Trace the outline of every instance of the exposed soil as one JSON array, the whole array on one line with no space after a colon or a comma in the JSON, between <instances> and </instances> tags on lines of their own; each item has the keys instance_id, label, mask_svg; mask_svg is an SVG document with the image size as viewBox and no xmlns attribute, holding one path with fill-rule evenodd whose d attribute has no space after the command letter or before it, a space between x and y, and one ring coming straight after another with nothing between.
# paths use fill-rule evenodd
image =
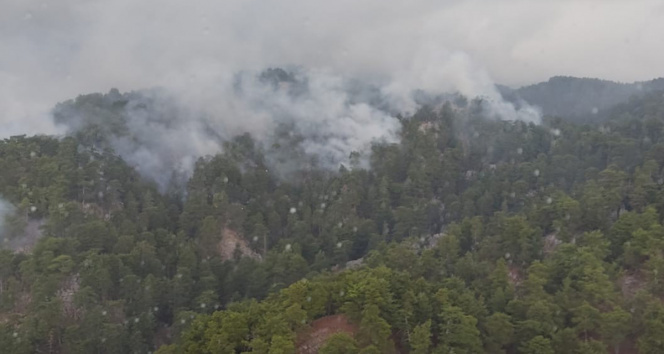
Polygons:
<instances>
[{"instance_id":1,"label":"exposed soil","mask_svg":"<svg viewBox=\"0 0 664 354\"><path fill-rule=\"evenodd\" d=\"M62 282L61 286L56 295L62 302L62 308L63 314L69 318L76 320L80 319L82 313L80 309L74 304L74 298L76 294L80 287L80 279L78 274L75 274L68 277Z\"/></svg>"},{"instance_id":2,"label":"exposed soil","mask_svg":"<svg viewBox=\"0 0 664 354\"><path fill-rule=\"evenodd\" d=\"M556 249L558 245L562 243L557 237L557 233L553 233L546 235L544 239L544 248L543 250L545 254L550 254Z\"/></svg>"},{"instance_id":3,"label":"exposed soil","mask_svg":"<svg viewBox=\"0 0 664 354\"><path fill-rule=\"evenodd\" d=\"M297 346L297 352L300 354L315 354L330 336L336 333L347 333L353 336L357 333L358 327L350 322L346 316L342 314L334 315L323 317L312 322L308 328L306 328L299 333L296 340Z\"/></svg>"},{"instance_id":4,"label":"exposed soil","mask_svg":"<svg viewBox=\"0 0 664 354\"><path fill-rule=\"evenodd\" d=\"M523 278L520 271L518 267L514 266L510 266L509 269L509 275L508 273L510 283L515 286L519 286L522 282Z\"/></svg>"},{"instance_id":5,"label":"exposed soil","mask_svg":"<svg viewBox=\"0 0 664 354\"><path fill-rule=\"evenodd\" d=\"M248 245L247 241L242 238L237 232L227 227L224 227L221 232L222 236L220 241L217 246L220 256L224 261L233 259L236 249L240 251L241 256L256 259L260 259L261 257L258 253L254 252Z\"/></svg>"},{"instance_id":6,"label":"exposed soil","mask_svg":"<svg viewBox=\"0 0 664 354\"><path fill-rule=\"evenodd\" d=\"M640 290L645 288L646 282L643 278L642 274L638 272L631 272L625 274L619 281L619 285L621 289L623 296L627 299L631 298Z\"/></svg>"}]
</instances>

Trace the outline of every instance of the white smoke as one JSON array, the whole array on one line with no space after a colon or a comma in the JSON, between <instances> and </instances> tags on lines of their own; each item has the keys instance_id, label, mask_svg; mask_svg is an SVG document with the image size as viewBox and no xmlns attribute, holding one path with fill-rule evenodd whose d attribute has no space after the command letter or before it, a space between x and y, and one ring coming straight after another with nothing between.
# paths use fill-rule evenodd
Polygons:
<instances>
[{"instance_id":1,"label":"white smoke","mask_svg":"<svg viewBox=\"0 0 664 354\"><path fill-rule=\"evenodd\" d=\"M123 95L113 91L105 96L85 97L58 107L56 115L61 123L72 133L79 131L87 124L105 124L109 121L124 122L110 136L110 142L115 151L143 175L158 182L162 189L166 188L172 177L190 177L197 158L221 151L224 143L236 136L248 133L263 147L270 163L281 176L298 169L307 157L315 160L317 166L334 170L347 163L352 152L360 152L361 162L366 163L371 144L377 142L397 142L400 125L398 119L375 106L380 97L364 97L366 89L355 83L325 71L300 69L289 72L280 69L275 71L287 78L283 80L257 72L245 72L211 84L188 89L150 90ZM107 113L118 102L126 102L119 116ZM281 149L271 147L280 143L297 145ZM101 103L105 108L97 108Z\"/></svg>"},{"instance_id":2,"label":"white smoke","mask_svg":"<svg viewBox=\"0 0 664 354\"><path fill-rule=\"evenodd\" d=\"M473 98L479 97L484 100L489 111L489 117L504 120L520 120L528 122L539 123L541 118L541 113L539 109L524 103L518 108L511 103L504 100L486 70L475 63L466 53L458 51L451 51L431 45L421 48L413 57L412 64L396 72L396 80L384 88L384 92L395 102L399 102L401 110L411 112L417 109L417 103L409 96L414 88L435 94L458 92L467 97Z\"/></svg>"},{"instance_id":3,"label":"white smoke","mask_svg":"<svg viewBox=\"0 0 664 354\"><path fill-rule=\"evenodd\" d=\"M317 156L324 165L335 168L341 163L347 161L351 151L363 152L367 150L372 142L381 141L396 142L400 124L397 119L367 103L354 101L354 97L350 97L344 79L324 71L308 70L298 80L306 83L306 89L300 92L292 92L289 85L298 85L298 83L283 83L275 90L250 76L243 80L244 95L241 96L243 111L235 113L240 119L249 112L249 119L254 119L253 123L262 128L258 133L250 126L242 126L245 131L256 135L259 140L271 140L270 136L278 125L292 126L296 129L295 133L302 137L301 147L307 155Z\"/></svg>"},{"instance_id":4,"label":"white smoke","mask_svg":"<svg viewBox=\"0 0 664 354\"><path fill-rule=\"evenodd\" d=\"M11 215L14 211L15 210L13 206L8 202L0 198L0 240L4 239L5 237L5 226L7 217Z\"/></svg>"},{"instance_id":5,"label":"white smoke","mask_svg":"<svg viewBox=\"0 0 664 354\"><path fill-rule=\"evenodd\" d=\"M35 118L55 103L81 93L105 91L112 87L127 90L170 83L176 85L190 78L213 77L223 68L231 71L294 63L317 68L329 68L350 76L361 74L382 75L407 67L409 58L421 48L434 43L439 47L465 52L488 67L491 74L504 84L523 84L557 75L596 76L623 81L650 79L664 70L657 44L664 25L661 19L664 9L660 0L612 1L599 6L595 0L556 1L482 0L458 1L415 0L406 2L390 0L380 2L341 0L329 2L298 0L278 3L252 0L200 0L195 3L172 0L99 0L95 1L65 0L50 2L39 0L3 0L0 15L0 115L3 136L28 131L55 132L48 120ZM587 43L595 43L589 51Z\"/></svg>"},{"instance_id":6,"label":"white smoke","mask_svg":"<svg viewBox=\"0 0 664 354\"><path fill-rule=\"evenodd\" d=\"M599 8L589 5L592 1L531 2L515 1L441 1L427 0L374 2L343 0L323 3L300 0L276 3L253 0L201 1L194 3L171 0L99 0L95 1L67 0L48 2L37 0L4 0L0 13L0 106L0 137L28 133L60 133L48 117L48 110L57 102L90 92L105 92L114 87L124 91L156 86L197 95L197 107L215 105L219 94L217 85L241 70L258 71L268 67L295 65L330 73L335 76L377 82L407 107L410 99L402 94L410 90L459 91L470 96L481 95L499 101L488 74L507 84L528 83L557 74L591 75L595 69L605 70L604 77L618 75L647 78L647 74L631 71L645 69L661 72L660 56L652 50L658 32L654 29L637 32L645 49L638 55L608 46L618 38L630 38L631 33L612 33L637 27L618 24L619 14L633 13L632 18L661 28L661 6L654 0L638 6L618 2ZM531 112L514 113L510 107L499 102L494 105L501 115L529 119ZM586 45L590 42L603 44L602 53L588 53ZM560 52L575 59L571 68L556 58ZM569 22L590 28L575 30L573 36L568 35ZM649 65L629 65L632 58L647 58ZM606 21L577 21L588 14ZM606 65L596 66L598 56ZM602 41L593 41L591 36L601 37Z\"/></svg>"},{"instance_id":7,"label":"white smoke","mask_svg":"<svg viewBox=\"0 0 664 354\"><path fill-rule=\"evenodd\" d=\"M442 2L429 0L383 3L343 0L325 3L297 0L281 3L244 0L182 2L167 0L104 0L94 1L66 0L50 3L33 0L5 0L0 13L0 104L0 137L25 133L62 133L47 116L48 109L57 102L90 92L106 92L114 86L124 91L160 87L172 98L148 115L141 107L129 107L128 134L113 140L114 149L143 174L164 184L174 170L189 174L197 157L220 152L223 141L243 132L269 144L277 126L291 124L294 133L304 137L299 146L307 155L316 155L325 166L338 167L353 151L364 152L373 141L396 141L399 123L388 111L414 112L417 108L411 92L420 89L431 93L458 92L470 97L483 96L493 118L538 122L538 111L527 106L517 108L501 99L484 64L495 69L494 52L480 50L498 39L496 33L474 25L508 23L507 35L521 33L518 21L471 17L473 8L484 9L487 3ZM299 66L301 75L307 78L307 93L297 96L284 89L275 90L255 80L256 74L267 67ZM375 85L387 109L351 96L347 87L351 78ZM512 20L513 11L502 10L505 3L492 12ZM236 93L237 72L247 71L241 76L242 94ZM532 5L533 13L542 14L541 5ZM464 35L462 30L487 35ZM168 124L156 123L155 119L167 120Z\"/></svg>"}]
</instances>

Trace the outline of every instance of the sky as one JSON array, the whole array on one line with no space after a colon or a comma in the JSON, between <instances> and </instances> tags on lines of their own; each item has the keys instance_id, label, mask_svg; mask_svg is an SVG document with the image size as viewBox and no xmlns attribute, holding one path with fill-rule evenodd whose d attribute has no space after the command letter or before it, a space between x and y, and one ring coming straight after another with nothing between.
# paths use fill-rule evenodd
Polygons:
<instances>
[{"instance_id":1,"label":"sky","mask_svg":"<svg viewBox=\"0 0 664 354\"><path fill-rule=\"evenodd\" d=\"M468 0L338 0L325 2L312 0L257 1L253 0L55 0L0 0L0 138L23 133L54 133L58 131L50 119L49 111L55 103L89 92L105 92L114 87L124 91L160 86L187 95L199 105L215 100L209 89L227 82L232 74L242 70L259 70L270 66L297 65L335 76L359 78L381 83L385 93L397 96L416 88L438 92L457 91L467 94L490 94L494 82L515 86L543 81L554 75L595 77L626 82L651 79L664 74L664 48L661 44L664 31L664 1L558 0Z\"/></svg>"}]
</instances>

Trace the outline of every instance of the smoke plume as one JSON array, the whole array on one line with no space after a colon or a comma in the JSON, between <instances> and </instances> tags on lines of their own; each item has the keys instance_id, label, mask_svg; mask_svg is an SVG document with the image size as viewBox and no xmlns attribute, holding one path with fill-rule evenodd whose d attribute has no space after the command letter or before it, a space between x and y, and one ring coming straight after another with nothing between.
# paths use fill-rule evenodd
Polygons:
<instances>
[{"instance_id":1,"label":"smoke plume","mask_svg":"<svg viewBox=\"0 0 664 354\"><path fill-rule=\"evenodd\" d=\"M0 198L0 240L3 240L5 236L5 228L6 218L11 215L14 211L14 209L12 205L4 200Z\"/></svg>"},{"instance_id":2,"label":"smoke plume","mask_svg":"<svg viewBox=\"0 0 664 354\"><path fill-rule=\"evenodd\" d=\"M374 140L394 141L397 127L394 112L412 113L418 106L411 93L418 89L432 93L455 92L484 98L492 118L538 121L538 110L527 106L515 106L502 100L491 78L506 84L529 83L555 74L590 75L616 79L643 79L663 70L656 44L663 29L659 18L664 10L660 2L611 2L599 8L591 1L529 2L512 0L490 1L438 1L428 0L375 2L342 0L324 3L299 0L278 3L250 0L211 1L135 0L63 1L4 0L0 20L0 136L41 133L54 134L75 130L73 124L55 125L48 112L54 104L89 92L108 92L112 87L124 91L140 90L153 104L150 113L139 104L126 106L128 134L117 134L113 144L117 151L145 175L158 181L175 169L187 172L198 156L219 152L222 141L244 132L269 142L276 126L291 126L291 133L302 136L300 148L331 167L345 159L351 151L362 151ZM284 87L273 88L256 78L266 68L295 66L307 89L299 94ZM370 90L355 90L353 80L365 83ZM160 87L160 94L149 94L143 89ZM597 43L595 51L589 53L587 43ZM617 51L616 42L628 43ZM642 41L629 40L638 35Z\"/></svg>"},{"instance_id":3,"label":"smoke plume","mask_svg":"<svg viewBox=\"0 0 664 354\"><path fill-rule=\"evenodd\" d=\"M113 149L141 173L166 188L174 174L189 177L197 158L219 152L225 142L236 136L248 133L261 144L271 165L282 175L297 169L298 153L316 161L318 167L334 169L347 162L352 152L365 153L373 142L396 142L400 124L396 118L377 106L386 104L378 91L362 85L322 71L270 69L261 73L243 72L217 84L205 93L178 92L158 89L122 94L115 90L106 95L81 96L76 100L59 104L55 111L56 120L70 133L76 133L90 126L100 127Z\"/></svg>"}]
</instances>

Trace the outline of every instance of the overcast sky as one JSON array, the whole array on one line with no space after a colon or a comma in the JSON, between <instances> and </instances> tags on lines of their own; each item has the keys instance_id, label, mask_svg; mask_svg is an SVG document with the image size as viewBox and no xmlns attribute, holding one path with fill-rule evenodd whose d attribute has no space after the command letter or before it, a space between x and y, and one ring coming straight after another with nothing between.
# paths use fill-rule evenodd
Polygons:
<instances>
[{"instance_id":1,"label":"overcast sky","mask_svg":"<svg viewBox=\"0 0 664 354\"><path fill-rule=\"evenodd\" d=\"M554 75L596 77L621 81L645 80L664 75L664 1L610 0L563 1L525 0L408 0L336 0L332 1L298 0L268 1L238 0L60 0L51 1L0 0L0 137L18 133L52 132L46 112L54 103L84 93L106 91L112 87L128 90L157 86L185 89L194 85L210 85L238 70L253 70L276 65L300 65L341 75L391 82L395 87L474 92L491 80L514 86L543 81Z\"/></svg>"}]
</instances>

